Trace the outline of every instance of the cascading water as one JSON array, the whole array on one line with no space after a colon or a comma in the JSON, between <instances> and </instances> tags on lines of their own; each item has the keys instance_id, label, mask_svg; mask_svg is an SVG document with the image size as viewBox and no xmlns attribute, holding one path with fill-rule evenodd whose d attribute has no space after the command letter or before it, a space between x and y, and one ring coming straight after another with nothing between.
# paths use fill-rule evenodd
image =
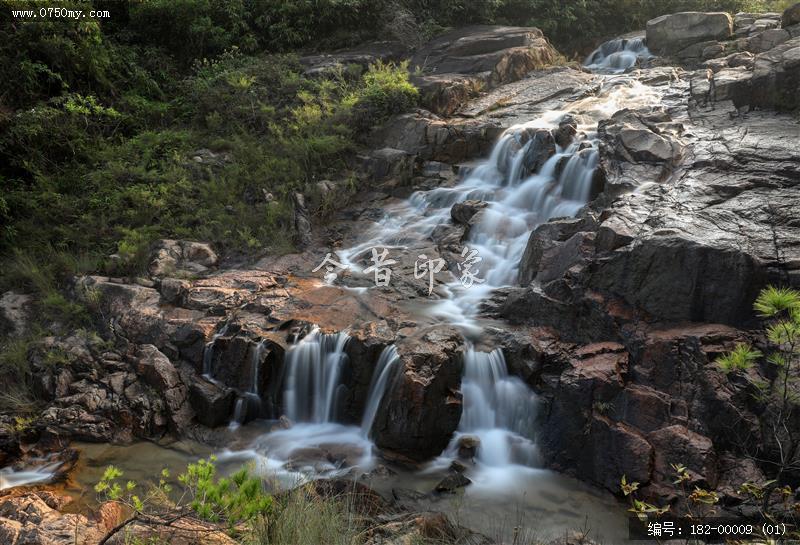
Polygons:
<instances>
[{"instance_id":1,"label":"cascading water","mask_svg":"<svg viewBox=\"0 0 800 545\"><path fill-rule=\"evenodd\" d=\"M210 341L205 345L203 355L203 376L209 380L213 380L213 363L214 347L217 339L225 335L228 329L228 323L226 323L221 330L215 333Z\"/></svg>"},{"instance_id":2,"label":"cascading water","mask_svg":"<svg viewBox=\"0 0 800 545\"><path fill-rule=\"evenodd\" d=\"M394 345L389 345L382 352L373 372L367 400L361 426L361 432L364 437L369 437L377 413L381 402L389 385L392 376L399 362L399 356Z\"/></svg>"},{"instance_id":3,"label":"cascading water","mask_svg":"<svg viewBox=\"0 0 800 545\"><path fill-rule=\"evenodd\" d=\"M291 348L286 357L287 367L286 387L284 393L284 403L286 415L294 422L328 423L332 421L336 411L340 372L347 359L344 349L350 337L345 333L323 334L316 328Z\"/></svg>"},{"instance_id":4,"label":"cascading water","mask_svg":"<svg viewBox=\"0 0 800 545\"><path fill-rule=\"evenodd\" d=\"M342 371L347 364L346 345L350 338L347 333L325 334L316 327L287 351L285 358L285 381L283 395L284 412L292 425L286 429L274 430L258 437L248 451L230 452L222 456L226 459L239 457L255 459L263 463L261 467L290 486L313 476L334 476L345 473L352 465L367 469L372 465L372 443L362 435L360 427L337 423L337 410L344 387L340 381Z\"/></svg>"},{"instance_id":5,"label":"cascading water","mask_svg":"<svg viewBox=\"0 0 800 545\"><path fill-rule=\"evenodd\" d=\"M52 480L61 465L61 462L50 462L34 467L19 469L10 468L10 467L0 469L0 491L14 487L46 482Z\"/></svg>"},{"instance_id":6,"label":"cascading water","mask_svg":"<svg viewBox=\"0 0 800 545\"><path fill-rule=\"evenodd\" d=\"M646 45L644 37L634 37L632 38L619 38L605 42L586 58L584 64L588 69L602 73L622 73L640 62L649 60L652 56Z\"/></svg>"},{"instance_id":7,"label":"cascading water","mask_svg":"<svg viewBox=\"0 0 800 545\"><path fill-rule=\"evenodd\" d=\"M233 419L231 423L233 427L242 424L253 415L260 415L261 411L262 401L259 389L259 369L262 363L267 347L267 342L262 340L251 350L250 367L250 378L247 391L237 398L235 405Z\"/></svg>"},{"instance_id":8,"label":"cascading water","mask_svg":"<svg viewBox=\"0 0 800 545\"><path fill-rule=\"evenodd\" d=\"M464 355L464 372L462 380L463 410L457 434L448 450L452 452L464 436L472 436L478 439L476 462L485 466L500 467L516 464L530 466L536 463L537 454L535 445L532 440L538 401L536 396L519 378L509 375L503 354L499 349L486 353L469 348Z\"/></svg>"},{"instance_id":9,"label":"cascading water","mask_svg":"<svg viewBox=\"0 0 800 545\"><path fill-rule=\"evenodd\" d=\"M552 111L530 122L510 127L496 143L489 158L475 168L456 186L415 193L408 201L391 212L379 223L377 230L361 244L340 253L343 262L357 269L359 259L369 247L405 248L408 240L429 239L437 225L450 223L450 209L455 204L471 198L487 202L471 226L464 245L479 252L481 282L467 288L455 279L446 286L447 297L436 300L427 309L432 316L462 327L469 335L481 335L481 324L475 317L482 301L493 289L517 283L519 264L532 229L554 217L573 216L594 197L599 188L595 184L595 174L598 164L597 123L623 108L648 105L657 101L657 93L641 84L621 77L603 86L597 94L571 104L569 110ZM450 462L457 451L458 436L473 435L479 439L475 477L483 481L513 483L518 469L536 465L536 447L533 441L533 419L536 412L536 396L522 381L509 375L501 352L481 353L469 348L465 356L462 389L464 411L457 436L440 461ZM555 139L562 145L555 145L550 135L555 135L563 126L574 127L573 137ZM626 51L639 51L643 43L630 40L619 46ZM605 46L608 54L613 46Z\"/></svg>"}]
</instances>

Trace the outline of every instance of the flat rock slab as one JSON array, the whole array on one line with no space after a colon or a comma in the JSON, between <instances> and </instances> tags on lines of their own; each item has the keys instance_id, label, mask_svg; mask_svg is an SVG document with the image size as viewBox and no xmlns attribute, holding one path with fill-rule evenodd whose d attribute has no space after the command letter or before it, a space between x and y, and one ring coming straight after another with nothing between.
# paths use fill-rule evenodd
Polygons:
<instances>
[{"instance_id":1,"label":"flat rock slab","mask_svg":"<svg viewBox=\"0 0 800 545\"><path fill-rule=\"evenodd\" d=\"M568 67L554 67L533 72L524 79L498 87L474 100L458 112L457 116L469 118L485 118L494 120L506 127L533 119L544 111L561 108L570 98L589 89L597 79L595 75Z\"/></svg>"}]
</instances>

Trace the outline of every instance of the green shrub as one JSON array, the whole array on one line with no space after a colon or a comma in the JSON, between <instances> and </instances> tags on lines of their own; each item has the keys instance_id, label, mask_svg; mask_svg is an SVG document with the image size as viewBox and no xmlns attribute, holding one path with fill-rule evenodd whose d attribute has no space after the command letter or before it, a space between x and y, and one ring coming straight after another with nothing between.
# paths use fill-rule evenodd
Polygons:
<instances>
[{"instance_id":1,"label":"green shrub","mask_svg":"<svg viewBox=\"0 0 800 545\"><path fill-rule=\"evenodd\" d=\"M756 361L762 356L761 352L752 348L748 345L737 345L733 351L717 358L716 363L719 368L726 374L745 371L751 368Z\"/></svg>"},{"instance_id":2,"label":"green shrub","mask_svg":"<svg viewBox=\"0 0 800 545\"><path fill-rule=\"evenodd\" d=\"M351 97L353 112L352 126L357 131L364 131L383 122L391 116L408 111L417 105L419 100L419 91L409 80L408 63L404 62L399 65L384 63L379 61L369 66L367 71L362 77L362 83Z\"/></svg>"},{"instance_id":3,"label":"green shrub","mask_svg":"<svg viewBox=\"0 0 800 545\"><path fill-rule=\"evenodd\" d=\"M178 480L187 489L190 499L189 506L202 518L213 522L226 521L232 526L241 521L248 521L271 512L273 502L272 497L264 492L261 480L251 476L246 468L242 468L228 478L216 478L216 457L212 456L207 460L200 459L197 463L189 464L185 473L179 476Z\"/></svg>"},{"instance_id":4,"label":"green shrub","mask_svg":"<svg viewBox=\"0 0 800 545\"><path fill-rule=\"evenodd\" d=\"M131 513L127 521L148 520L160 521L190 509L200 518L214 522L225 523L230 533L238 533L244 524L249 524L258 517L270 516L273 508L273 498L265 492L261 479L251 475L247 468L242 468L229 477L218 477L214 456L188 465L186 471L177 477L178 489L173 488L170 472L164 468L158 476L158 483L145 488L132 480L125 481L123 472L115 466L108 466L94 489L100 501L115 501L127 507Z\"/></svg>"}]
</instances>

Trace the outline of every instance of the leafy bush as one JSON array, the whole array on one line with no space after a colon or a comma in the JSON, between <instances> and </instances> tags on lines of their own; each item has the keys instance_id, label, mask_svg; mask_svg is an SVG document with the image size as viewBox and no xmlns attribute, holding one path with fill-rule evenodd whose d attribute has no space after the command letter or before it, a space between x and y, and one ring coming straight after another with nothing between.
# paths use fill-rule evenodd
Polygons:
<instances>
[{"instance_id":1,"label":"leafy bush","mask_svg":"<svg viewBox=\"0 0 800 545\"><path fill-rule=\"evenodd\" d=\"M362 130L381 123L393 115L407 111L417 105L419 100L419 90L409 82L408 63L404 62L399 65L389 64L379 61L369 66L363 77L363 86L358 89L354 103L355 121L356 127Z\"/></svg>"},{"instance_id":2,"label":"leafy bush","mask_svg":"<svg viewBox=\"0 0 800 545\"><path fill-rule=\"evenodd\" d=\"M251 522L257 517L270 516L273 506L273 498L265 492L261 480L251 475L246 467L241 469L228 478L217 476L216 458L212 456L188 465L186 471L177 477L178 488L173 487L170 471L163 469L158 477L158 483L145 487L133 481L123 479L124 473L116 466L108 466L94 488L99 500L119 502L131 512L127 519L113 530L111 535L122 530L130 523L139 521L163 524L164 518L178 519L186 516L190 512L205 520L226 524L231 533L237 533L241 528L241 524Z\"/></svg>"},{"instance_id":3,"label":"leafy bush","mask_svg":"<svg viewBox=\"0 0 800 545\"><path fill-rule=\"evenodd\" d=\"M734 350L729 353L719 357L716 361L718 367L727 374L729 373L745 371L751 368L756 361L760 358L762 354L748 345L743 344L737 346Z\"/></svg>"}]
</instances>

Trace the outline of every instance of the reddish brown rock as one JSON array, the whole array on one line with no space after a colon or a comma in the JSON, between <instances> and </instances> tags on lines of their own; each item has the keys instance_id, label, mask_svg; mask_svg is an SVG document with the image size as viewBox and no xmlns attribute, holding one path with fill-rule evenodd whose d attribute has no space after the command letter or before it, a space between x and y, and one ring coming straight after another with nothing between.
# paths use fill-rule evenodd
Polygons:
<instances>
[{"instance_id":1,"label":"reddish brown rock","mask_svg":"<svg viewBox=\"0 0 800 545\"><path fill-rule=\"evenodd\" d=\"M668 481L675 478L676 472L672 465L677 464L685 466L691 473L693 484L701 484L713 489L717 483L717 470L716 466L717 456L712 442L709 438L694 432L681 425L674 425L649 433L647 438L654 448L654 467L655 477L661 481Z\"/></svg>"},{"instance_id":2,"label":"reddish brown rock","mask_svg":"<svg viewBox=\"0 0 800 545\"><path fill-rule=\"evenodd\" d=\"M457 427L461 414L461 401L460 384L463 343L460 333L455 328L441 326L419 331L411 337L399 341L396 345L401 358L402 369L389 389L389 399L383 403L374 423L373 430L376 445L417 461L425 460L442 452Z\"/></svg>"}]
</instances>

